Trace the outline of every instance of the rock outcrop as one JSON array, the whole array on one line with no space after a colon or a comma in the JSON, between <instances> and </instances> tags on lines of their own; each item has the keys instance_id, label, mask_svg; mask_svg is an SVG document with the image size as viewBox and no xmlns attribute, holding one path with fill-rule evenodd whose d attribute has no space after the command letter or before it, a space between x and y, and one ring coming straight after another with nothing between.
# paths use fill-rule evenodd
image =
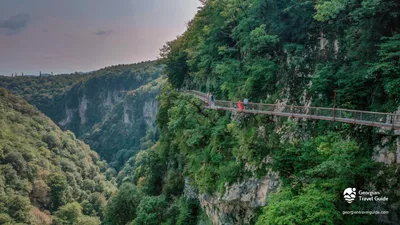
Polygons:
<instances>
[{"instance_id":1,"label":"rock outcrop","mask_svg":"<svg viewBox=\"0 0 400 225\"><path fill-rule=\"evenodd\" d=\"M272 193L278 191L281 184L280 177L276 172L268 171L266 176L259 179L255 178L251 178L234 184L225 186L225 193L222 195L217 193L212 195L206 194L197 194L196 190L190 185L190 181L186 178L185 183L185 188L184 193L187 198L198 198L202 207L213 224L222 225L233 225L250 224L254 223L254 219L256 219L257 213L256 209L266 205L268 201L268 196Z\"/></svg>"}]
</instances>

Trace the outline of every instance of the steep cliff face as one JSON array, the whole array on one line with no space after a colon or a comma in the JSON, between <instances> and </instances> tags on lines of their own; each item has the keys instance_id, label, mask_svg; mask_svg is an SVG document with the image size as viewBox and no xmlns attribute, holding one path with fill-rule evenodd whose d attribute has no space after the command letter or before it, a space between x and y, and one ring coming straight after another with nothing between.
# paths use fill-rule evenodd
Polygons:
<instances>
[{"instance_id":1,"label":"steep cliff face","mask_svg":"<svg viewBox=\"0 0 400 225\"><path fill-rule=\"evenodd\" d=\"M80 137L94 125L102 120L117 104L123 100L126 90L120 89L113 89L109 90L101 88L89 93L85 91L79 91L77 86L72 89L72 90L64 94L59 101L64 102L64 105L61 104L53 106L49 111L45 112L51 114L55 118L58 125L65 130L70 130ZM54 111L58 111L57 115Z\"/></svg>"},{"instance_id":2,"label":"steep cliff face","mask_svg":"<svg viewBox=\"0 0 400 225\"><path fill-rule=\"evenodd\" d=\"M389 165L400 164L400 138L398 138L398 137L391 141L390 139L394 139L392 138L383 136L381 140L381 143L380 143L374 147L374 156L373 154L374 161L383 163L387 165Z\"/></svg>"},{"instance_id":3,"label":"steep cliff face","mask_svg":"<svg viewBox=\"0 0 400 225\"><path fill-rule=\"evenodd\" d=\"M268 196L272 193L278 191L281 184L278 174L270 171L267 175L259 179L255 178L251 178L241 182L228 185L226 185L224 194L220 194L216 193L212 195L208 194L198 194L196 190L191 186L188 179L185 180L185 188L184 193L187 198L193 198L197 199L207 215L211 220L213 224L222 225L232 225L236 224L240 225L249 224L253 224L257 218L257 209L266 205Z\"/></svg>"},{"instance_id":4,"label":"steep cliff face","mask_svg":"<svg viewBox=\"0 0 400 225\"><path fill-rule=\"evenodd\" d=\"M148 128L154 133L156 132L153 124L157 105L155 98L158 92L150 88L148 93L143 92L138 96L128 94L135 89L139 90L141 86L151 87L159 85L157 78L161 77L162 66L155 62L145 62L140 64L111 66L85 75L63 75L47 77L30 77L0 78L0 85L24 96L30 103L35 105L44 113L52 119L64 130L71 130L78 138L82 138L90 144L92 148L100 153L102 157L110 161L117 152L123 149L127 150L140 148L141 140L146 134ZM29 89L24 87L29 84Z\"/></svg>"},{"instance_id":5,"label":"steep cliff face","mask_svg":"<svg viewBox=\"0 0 400 225\"><path fill-rule=\"evenodd\" d=\"M43 111L47 114L61 125L63 129L68 129L72 131L80 137L85 135L85 133L90 131L94 125L101 122L124 99L127 92L138 88L158 78L161 73L161 66L158 66L154 63L144 63L143 65L139 64L112 67L101 70L91 75L86 80L75 85L68 91L59 96L57 100L59 103L53 105L52 109Z\"/></svg>"},{"instance_id":6,"label":"steep cliff face","mask_svg":"<svg viewBox=\"0 0 400 225\"><path fill-rule=\"evenodd\" d=\"M86 134L82 136L83 140L99 152L99 154L109 161L113 161L112 165L118 170L122 167L125 161L141 149L145 149L151 146L156 140L158 136L155 121L158 104L156 97L159 94L161 86L165 83L166 79L161 77L135 90L128 91L123 99L119 103L115 104L113 108L105 117L102 121L91 128Z\"/></svg>"}]
</instances>

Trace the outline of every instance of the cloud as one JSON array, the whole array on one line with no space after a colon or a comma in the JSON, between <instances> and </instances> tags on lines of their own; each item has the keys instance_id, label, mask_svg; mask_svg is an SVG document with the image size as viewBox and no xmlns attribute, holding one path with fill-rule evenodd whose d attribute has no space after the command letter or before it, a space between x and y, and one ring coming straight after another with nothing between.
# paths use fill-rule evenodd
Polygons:
<instances>
[{"instance_id":1,"label":"cloud","mask_svg":"<svg viewBox=\"0 0 400 225\"><path fill-rule=\"evenodd\" d=\"M31 16L28 14L20 13L6 20L2 21L0 21L0 28L5 29L6 29L6 34L9 35L13 35L17 34L21 31L26 28L28 24L31 20Z\"/></svg>"},{"instance_id":2,"label":"cloud","mask_svg":"<svg viewBox=\"0 0 400 225\"><path fill-rule=\"evenodd\" d=\"M114 32L111 30L99 30L95 32L92 34L99 36L106 36L111 34Z\"/></svg>"},{"instance_id":3,"label":"cloud","mask_svg":"<svg viewBox=\"0 0 400 225\"><path fill-rule=\"evenodd\" d=\"M73 35L69 33L64 34L64 36L68 38L73 38Z\"/></svg>"}]
</instances>

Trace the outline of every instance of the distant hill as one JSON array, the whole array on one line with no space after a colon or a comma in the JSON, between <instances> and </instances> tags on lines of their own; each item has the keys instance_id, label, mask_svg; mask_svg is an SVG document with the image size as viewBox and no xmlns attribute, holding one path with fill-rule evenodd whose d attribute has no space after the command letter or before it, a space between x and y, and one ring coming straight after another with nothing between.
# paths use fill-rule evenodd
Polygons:
<instances>
[{"instance_id":1,"label":"distant hill","mask_svg":"<svg viewBox=\"0 0 400 225\"><path fill-rule=\"evenodd\" d=\"M3 77L0 77L0 87L3 87L9 90L15 94L21 95L29 102L35 105L40 109L53 100L57 96L61 95L66 92L74 85L84 80L84 78L88 78L80 74L70 74L66 75L61 75L45 77L33 76L23 76L11 77L7 76Z\"/></svg>"}]
</instances>

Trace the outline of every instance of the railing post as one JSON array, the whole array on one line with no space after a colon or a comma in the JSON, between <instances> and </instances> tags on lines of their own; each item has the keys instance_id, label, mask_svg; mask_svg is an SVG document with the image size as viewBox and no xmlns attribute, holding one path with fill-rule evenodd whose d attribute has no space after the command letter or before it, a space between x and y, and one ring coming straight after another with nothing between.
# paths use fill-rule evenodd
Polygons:
<instances>
[{"instance_id":1,"label":"railing post","mask_svg":"<svg viewBox=\"0 0 400 225\"><path fill-rule=\"evenodd\" d=\"M337 92L335 88L334 93L334 101L333 116L333 121L335 121L336 113L336 100Z\"/></svg>"},{"instance_id":2,"label":"railing post","mask_svg":"<svg viewBox=\"0 0 400 225\"><path fill-rule=\"evenodd\" d=\"M392 130L393 128L394 130L394 115L391 115Z\"/></svg>"},{"instance_id":3,"label":"railing post","mask_svg":"<svg viewBox=\"0 0 400 225\"><path fill-rule=\"evenodd\" d=\"M356 115L357 115L355 111L353 113L354 120L353 124L356 124Z\"/></svg>"},{"instance_id":4,"label":"railing post","mask_svg":"<svg viewBox=\"0 0 400 225\"><path fill-rule=\"evenodd\" d=\"M374 125L375 120L374 122L375 119L375 114L372 114L372 123L373 127Z\"/></svg>"},{"instance_id":5,"label":"railing post","mask_svg":"<svg viewBox=\"0 0 400 225\"><path fill-rule=\"evenodd\" d=\"M334 107L333 109L333 121L335 121L336 113L336 111Z\"/></svg>"}]
</instances>

